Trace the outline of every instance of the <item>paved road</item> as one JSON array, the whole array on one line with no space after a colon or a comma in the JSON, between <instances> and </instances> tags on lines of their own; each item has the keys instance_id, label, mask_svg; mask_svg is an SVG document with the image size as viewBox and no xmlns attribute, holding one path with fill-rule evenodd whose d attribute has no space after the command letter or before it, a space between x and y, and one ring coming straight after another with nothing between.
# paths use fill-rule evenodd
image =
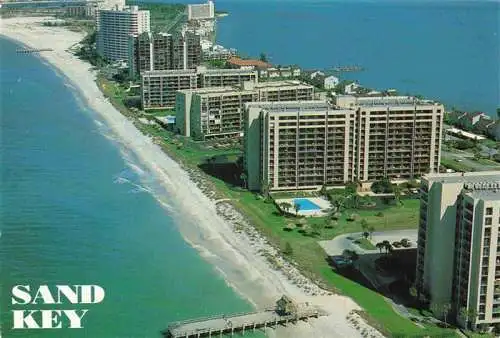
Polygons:
<instances>
[{"instance_id":1,"label":"paved road","mask_svg":"<svg viewBox=\"0 0 500 338\"><path fill-rule=\"evenodd\" d=\"M457 164L462 164L468 167L472 168L477 171L481 171L498 170L500 167L500 163L498 166L490 165L485 165L478 162L474 160L474 155L470 153L466 152L453 152L442 150L442 156L444 159L448 159L452 160L457 161Z\"/></svg>"}]
</instances>

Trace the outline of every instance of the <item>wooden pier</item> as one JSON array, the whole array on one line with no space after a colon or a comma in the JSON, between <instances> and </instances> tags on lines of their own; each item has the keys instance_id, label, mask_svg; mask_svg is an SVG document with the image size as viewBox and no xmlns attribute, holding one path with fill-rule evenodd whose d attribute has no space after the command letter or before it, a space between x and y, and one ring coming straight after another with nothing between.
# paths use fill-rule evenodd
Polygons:
<instances>
[{"instance_id":1,"label":"wooden pier","mask_svg":"<svg viewBox=\"0 0 500 338\"><path fill-rule=\"evenodd\" d=\"M28 54L33 53L37 53L47 51L53 51L53 49L51 48L43 48L41 49L18 49L17 48L16 53Z\"/></svg>"},{"instance_id":2,"label":"wooden pier","mask_svg":"<svg viewBox=\"0 0 500 338\"><path fill-rule=\"evenodd\" d=\"M227 334L232 336L236 333L244 334L249 331L252 332L257 329L266 328L275 328L279 325L286 325L290 323L294 323L300 320L306 320L310 318L315 318L327 314L320 310L315 308L308 308L293 314L281 315L275 310L269 310L258 312L245 313L228 316L218 316L207 318L189 320L175 323L169 326L169 328L161 333L167 338L188 338L211 337L221 336Z\"/></svg>"}]
</instances>

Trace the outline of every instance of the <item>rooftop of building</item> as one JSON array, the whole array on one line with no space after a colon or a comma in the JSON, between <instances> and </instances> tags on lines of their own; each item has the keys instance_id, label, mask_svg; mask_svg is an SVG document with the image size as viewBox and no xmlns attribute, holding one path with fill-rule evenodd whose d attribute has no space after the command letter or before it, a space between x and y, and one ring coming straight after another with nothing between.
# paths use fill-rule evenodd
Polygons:
<instances>
[{"instance_id":1,"label":"rooftop of building","mask_svg":"<svg viewBox=\"0 0 500 338\"><path fill-rule=\"evenodd\" d=\"M271 64L260 60L248 59L242 59L238 57L232 57L227 60L227 62L233 65L242 67L245 66L247 67L250 66L258 68L269 68L273 66Z\"/></svg>"},{"instance_id":2,"label":"rooftop of building","mask_svg":"<svg viewBox=\"0 0 500 338\"><path fill-rule=\"evenodd\" d=\"M500 171L485 171L481 172L475 172L453 173L434 173L423 176L423 179L429 182L435 182L439 181L443 183L472 183L495 182L500 182Z\"/></svg>"},{"instance_id":3,"label":"rooftop of building","mask_svg":"<svg viewBox=\"0 0 500 338\"><path fill-rule=\"evenodd\" d=\"M210 69L203 66L198 66L197 69L198 73L205 74L257 74L257 71L253 70L243 69Z\"/></svg>"},{"instance_id":4,"label":"rooftop of building","mask_svg":"<svg viewBox=\"0 0 500 338\"><path fill-rule=\"evenodd\" d=\"M313 86L302 82L297 80L285 80L281 81L270 81L255 83L254 87L257 89L272 88L290 87L301 88L313 88Z\"/></svg>"},{"instance_id":5,"label":"rooftop of building","mask_svg":"<svg viewBox=\"0 0 500 338\"><path fill-rule=\"evenodd\" d=\"M500 189L496 190L481 190L469 191L464 194L468 196L469 196L474 199L486 201L496 201L500 202Z\"/></svg>"},{"instance_id":6,"label":"rooftop of building","mask_svg":"<svg viewBox=\"0 0 500 338\"><path fill-rule=\"evenodd\" d=\"M420 105L435 105L440 104L432 100L424 99L419 99L415 97L409 96L387 96L379 92L376 96L366 94L367 95L337 95L337 99L349 99L354 101L357 106L373 107L374 106L386 106L390 105L397 106L413 106L417 104Z\"/></svg>"},{"instance_id":7,"label":"rooftop of building","mask_svg":"<svg viewBox=\"0 0 500 338\"><path fill-rule=\"evenodd\" d=\"M239 92L234 87L230 86L225 86L223 87L206 87L204 88L188 89L181 90L177 91L186 94L194 93L199 94L221 93Z\"/></svg>"},{"instance_id":8,"label":"rooftop of building","mask_svg":"<svg viewBox=\"0 0 500 338\"><path fill-rule=\"evenodd\" d=\"M122 6L118 5L114 7L109 9L99 9L99 12L107 13L111 12L116 13L132 13L145 12L149 12L149 10L141 10L140 11L139 6Z\"/></svg>"},{"instance_id":9,"label":"rooftop of building","mask_svg":"<svg viewBox=\"0 0 500 338\"><path fill-rule=\"evenodd\" d=\"M197 74L196 70L190 69L186 69L188 70L161 70L145 71L140 75L143 76L166 76L185 75L195 75Z\"/></svg>"},{"instance_id":10,"label":"rooftop of building","mask_svg":"<svg viewBox=\"0 0 500 338\"><path fill-rule=\"evenodd\" d=\"M318 100L308 100L306 101L286 101L264 102L255 102L245 103L245 109L249 109L254 108L266 110L270 113L286 112L290 112L299 111L303 112L307 111L324 112L328 111L333 112L333 111L340 112L352 112L352 110L344 108L339 108L330 104L326 101Z\"/></svg>"}]
</instances>

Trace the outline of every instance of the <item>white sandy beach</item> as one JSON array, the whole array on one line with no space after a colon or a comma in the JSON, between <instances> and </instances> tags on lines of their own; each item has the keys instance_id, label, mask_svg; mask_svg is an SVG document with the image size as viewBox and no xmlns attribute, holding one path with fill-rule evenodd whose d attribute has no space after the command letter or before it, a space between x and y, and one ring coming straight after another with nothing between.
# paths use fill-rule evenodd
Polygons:
<instances>
[{"instance_id":1,"label":"white sandy beach","mask_svg":"<svg viewBox=\"0 0 500 338\"><path fill-rule=\"evenodd\" d=\"M55 51L40 54L43 58L68 77L73 86L77 87L90 107L102 117L122 144L137 155L144 167L153 172L163 184L173 200L168 202L177 210L176 217L180 232L189 243L198 250L205 259L215 266L233 288L258 308L270 307L283 293L300 302L307 302L323 307L331 315L298 324L292 327L268 331L269 336L284 337L313 337L317 338L352 337L381 337L382 335L359 320L361 329L357 329L346 319L350 312L360 308L350 299L343 296L328 294L306 279L291 265L281 260L283 267L280 271L274 270L261 252L276 254L275 250L245 222L241 216L226 203L217 204L202 193L186 172L147 137L140 133L135 126L114 108L104 97L95 83L95 74L91 70L91 66L75 57L66 50L82 39L84 35L58 27L42 27L40 22L48 19L19 17L0 20L0 34L18 41L32 48L51 48ZM366 336L361 333L363 328L370 332Z\"/></svg>"}]
</instances>

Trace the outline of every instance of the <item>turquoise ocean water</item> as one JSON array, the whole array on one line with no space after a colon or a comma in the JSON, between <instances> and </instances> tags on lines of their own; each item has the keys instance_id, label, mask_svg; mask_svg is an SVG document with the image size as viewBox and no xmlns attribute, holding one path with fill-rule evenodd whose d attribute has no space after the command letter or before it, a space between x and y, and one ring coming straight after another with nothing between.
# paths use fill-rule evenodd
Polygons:
<instances>
[{"instance_id":1,"label":"turquoise ocean water","mask_svg":"<svg viewBox=\"0 0 500 338\"><path fill-rule=\"evenodd\" d=\"M169 197L127 149L120 145L95 113L87 109L73 89L52 69L34 55L15 55L16 44L0 39L0 231L0 304L2 331L5 337L155 337L170 321L224 312L237 312L251 309L195 251L184 242L177 229L180 219L157 202L150 190L168 204ZM379 88L394 88L439 99L450 105L493 113L499 102L499 4L494 2L404 2L392 3L324 1L320 2L216 0L216 7L231 14L219 21L218 42L252 56L266 51L274 64L296 63L306 68L324 68L339 65L360 64L368 69L364 72L350 75L367 85ZM105 302L91 307L84 321L86 330L36 331L11 331L10 287L15 284L97 284L107 288Z\"/></svg>"},{"instance_id":2,"label":"turquoise ocean water","mask_svg":"<svg viewBox=\"0 0 500 338\"><path fill-rule=\"evenodd\" d=\"M1 141L0 220L1 227L0 248L1 321L3 335L7 337L154 337L172 321L215 314L246 311L252 308L236 294L210 265L201 259L197 252L184 241L176 228L180 219L173 218L173 213L162 207L148 191L152 191L169 205L169 197L128 150L120 145L95 113L85 108L75 91L50 67L33 55L16 55L14 50L20 46L0 38ZM72 284L98 284L107 290L103 303L88 306L83 330L11 331L12 318L10 300L11 287L18 284L41 285ZM42 309L73 309L70 303L63 306L41 306Z\"/></svg>"}]
</instances>

